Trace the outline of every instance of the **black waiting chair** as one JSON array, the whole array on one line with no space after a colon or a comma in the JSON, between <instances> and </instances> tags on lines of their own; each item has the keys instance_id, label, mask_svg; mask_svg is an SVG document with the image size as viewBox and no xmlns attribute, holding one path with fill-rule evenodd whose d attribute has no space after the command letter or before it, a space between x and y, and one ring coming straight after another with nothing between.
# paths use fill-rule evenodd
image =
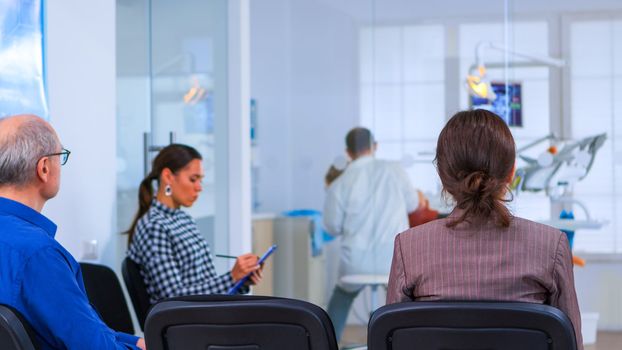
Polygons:
<instances>
[{"instance_id":1,"label":"black waiting chair","mask_svg":"<svg viewBox=\"0 0 622 350\"><path fill-rule=\"evenodd\" d=\"M147 289L140 271L140 266L130 258L126 257L123 261L122 266L122 275L136 314L140 328L144 331L145 320L151 306L150 298Z\"/></svg>"},{"instance_id":2,"label":"black waiting chair","mask_svg":"<svg viewBox=\"0 0 622 350\"><path fill-rule=\"evenodd\" d=\"M84 283L88 298L91 304L99 314L102 319L107 326L114 330L130 334L134 334L134 329L129 310L121 285L114 271L107 266L88 263L80 263Z\"/></svg>"},{"instance_id":3,"label":"black waiting chair","mask_svg":"<svg viewBox=\"0 0 622 350\"><path fill-rule=\"evenodd\" d=\"M153 307L146 320L145 339L149 350L179 349L190 350L277 350L287 349L308 350L320 349L325 350L334 350L338 349L332 322L324 310L313 304L298 300L271 297L251 296L206 295L175 298L160 302Z\"/></svg>"},{"instance_id":4,"label":"black waiting chair","mask_svg":"<svg viewBox=\"0 0 622 350\"><path fill-rule=\"evenodd\" d=\"M33 332L29 325L19 312L12 308L6 305L0 305L0 348L4 350L34 350L38 349L37 342Z\"/></svg>"},{"instance_id":5,"label":"black waiting chair","mask_svg":"<svg viewBox=\"0 0 622 350\"><path fill-rule=\"evenodd\" d=\"M551 306L538 304L510 302L405 302L381 307L373 313L368 326L368 350L375 350L435 350L446 349L457 350L476 349L499 350L576 350L575 334L571 322L563 312Z\"/></svg>"}]
</instances>

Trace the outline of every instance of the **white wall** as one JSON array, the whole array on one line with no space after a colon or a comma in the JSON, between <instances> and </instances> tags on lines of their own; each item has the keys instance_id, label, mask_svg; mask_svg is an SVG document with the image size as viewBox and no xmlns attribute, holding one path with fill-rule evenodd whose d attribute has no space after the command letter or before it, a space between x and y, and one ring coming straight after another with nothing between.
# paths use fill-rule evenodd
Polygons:
<instances>
[{"instance_id":1,"label":"white wall","mask_svg":"<svg viewBox=\"0 0 622 350\"><path fill-rule=\"evenodd\" d=\"M358 124L358 27L352 18L322 3L306 0L261 0L251 2L251 96L257 100L258 108L257 150L259 212L281 212L286 210L306 208L322 210L324 199L324 174L335 157L344 153L345 145L344 138L348 130ZM327 249L327 273L325 283L327 301L336 280L338 246L332 244ZM360 306L356 310L366 310Z\"/></svg>"},{"instance_id":2,"label":"white wall","mask_svg":"<svg viewBox=\"0 0 622 350\"><path fill-rule=\"evenodd\" d=\"M445 18L464 19L470 17L478 17L503 19L504 1L486 0L439 0L435 1L415 0L343 0L339 1L329 0L312 0L324 3L356 18L365 21L369 21L373 18L377 23L389 23L410 22L414 20L427 20L433 18ZM529 0L514 0L507 2L513 14L525 15L566 12L592 12L596 11L607 12L613 9L622 9L622 3L618 0L557 0L551 1Z\"/></svg>"},{"instance_id":3,"label":"white wall","mask_svg":"<svg viewBox=\"0 0 622 350\"><path fill-rule=\"evenodd\" d=\"M579 304L582 313L591 312L595 312L599 313L598 328L601 330L622 331L622 260L619 256L615 257L613 256L593 254L589 256L583 256L586 260L586 267L574 267L575 282Z\"/></svg>"},{"instance_id":4,"label":"white wall","mask_svg":"<svg viewBox=\"0 0 622 350\"><path fill-rule=\"evenodd\" d=\"M322 209L324 198L324 174L336 156L344 155L345 145L344 139L348 130L359 125L358 105L358 28L353 19L346 15L322 4L311 1L299 0L292 3L292 81L291 130L294 141L291 145L293 166L292 182L293 186L292 208L303 208Z\"/></svg>"},{"instance_id":5,"label":"white wall","mask_svg":"<svg viewBox=\"0 0 622 350\"><path fill-rule=\"evenodd\" d=\"M352 18L319 2L300 0L264 0L251 2L251 57L252 67L251 94L258 102L258 150L259 180L258 189L260 206L257 210L263 212L278 212L286 210L304 208L321 209L323 205L324 187L323 177L333 159L345 149L344 138L347 131L356 125L358 109L357 27Z\"/></svg>"},{"instance_id":6,"label":"white wall","mask_svg":"<svg viewBox=\"0 0 622 350\"><path fill-rule=\"evenodd\" d=\"M251 97L256 99L258 111L257 138L257 151L254 162L260 168L257 174L259 182L257 187L259 204L258 210L264 212L278 212L291 207L292 180L291 175L292 164L290 151L291 135L290 93L291 79L291 50L290 0L263 0L259 1L251 1Z\"/></svg>"},{"instance_id":7,"label":"white wall","mask_svg":"<svg viewBox=\"0 0 622 350\"><path fill-rule=\"evenodd\" d=\"M117 240L114 231L116 219L116 157L115 64L116 60L115 39L115 0L64 0L46 2L46 59L51 123L56 129L65 147L72 151L69 161L63 168L61 189L58 196L46 205L44 213L58 224L57 240L71 252L75 258L80 260L82 241L94 239L98 241L101 262L116 268Z\"/></svg>"}]
</instances>

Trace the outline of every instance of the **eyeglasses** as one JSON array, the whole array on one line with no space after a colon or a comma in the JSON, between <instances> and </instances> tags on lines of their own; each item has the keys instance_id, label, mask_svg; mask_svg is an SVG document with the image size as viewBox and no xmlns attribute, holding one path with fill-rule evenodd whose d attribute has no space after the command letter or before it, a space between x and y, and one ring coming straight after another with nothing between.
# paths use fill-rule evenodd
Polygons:
<instances>
[{"instance_id":1,"label":"eyeglasses","mask_svg":"<svg viewBox=\"0 0 622 350\"><path fill-rule=\"evenodd\" d=\"M44 157L55 156L57 155L60 156L60 161L61 165L65 165L67 163L69 156L71 152L68 150L63 148L61 152L57 153L48 154L44 155Z\"/></svg>"}]
</instances>

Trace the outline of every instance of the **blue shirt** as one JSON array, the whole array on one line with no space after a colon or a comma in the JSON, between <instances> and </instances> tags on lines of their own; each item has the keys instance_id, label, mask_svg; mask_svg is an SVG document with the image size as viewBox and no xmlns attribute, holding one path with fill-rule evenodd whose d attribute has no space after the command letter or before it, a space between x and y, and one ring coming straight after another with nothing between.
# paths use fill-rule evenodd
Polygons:
<instances>
[{"instance_id":1,"label":"blue shirt","mask_svg":"<svg viewBox=\"0 0 622 350\"><path fill-rule=\"evenodd\" d=\"M55 241L56 225L44 216L29 207L15 201L0 197L0 303L11 306L20 312L30 324L36 334L41 349L138 349L135 345L138 340L135 336L114 331L107 327L89 303L85 290L80 267L71 254Z\"/></svg>"}]
</instances>

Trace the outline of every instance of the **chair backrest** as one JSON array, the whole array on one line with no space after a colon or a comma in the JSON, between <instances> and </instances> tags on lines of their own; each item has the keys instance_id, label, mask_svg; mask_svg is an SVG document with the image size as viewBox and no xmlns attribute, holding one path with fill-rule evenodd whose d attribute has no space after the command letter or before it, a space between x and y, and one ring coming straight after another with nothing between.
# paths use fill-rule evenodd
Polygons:
<instances>
[{"instance_id":1,"label":"chair backrest","mask_svg":"<svg viewBox=\"0 0 622 350\"><path fill-rule=\"evenodd\" d=\"M135 311L141 330L144 330L145 321L151 305L150 298L147 289L140 271L140 265L139 265L128 257L123 260L122 267L122 275Z\"/></svg>"},{"instance_id":2,"label":"chair backrest","mask_svg":"<svg viewBox=\"0 0 622 350\"><path fill-rule=\"evenodd\" d=\"M131 334L135 333L128 306L125 299L122 288L114 271L107 266L87 263L80 263L82 274L87 295L91 304L99 314L106 325L114 330Z\"/></svg>"},{"instance_id":3,"label":"chair backrest","mask_svg":"<svg viewBox=\"0 0 622 350\"><path fill-rule=\"evenodd\" d=\"M535 350L576 350L576 341L572 324L565 314L556 308L547 305L510 302L407 302L380 307L371 317L368 327L368 350L381 350L421 349L430 350L447 349L458 350L467 349L510 350L526 349Z\"/></svg>"},{"instance_id":4,"label":"chair backrest","mask_svg":"<svg viewBox=\"0 0 622 350\"><path fill-rule=\"evenodd\" d=\"M194 350L275 350L287 349L308 350L318 349L327 350L337 350L337 344L332 323L324 310L313 304L298 300L271 297L210 295L170 299L156 304L150 312L146 320L145 338L149 350L179 349Z\"/></svg>"},{"instance_id":5,"label":"chair backrest","mask_svg":"<svg viewBox=\"0 0 622 350\"><path fill-rule=\"evenodd\" d=\"M18 311L6 305L0 305L0 342L2 350L33 350L38 349L36 339L32 330L28 324Z\"/></svg>"}]
</instances>

